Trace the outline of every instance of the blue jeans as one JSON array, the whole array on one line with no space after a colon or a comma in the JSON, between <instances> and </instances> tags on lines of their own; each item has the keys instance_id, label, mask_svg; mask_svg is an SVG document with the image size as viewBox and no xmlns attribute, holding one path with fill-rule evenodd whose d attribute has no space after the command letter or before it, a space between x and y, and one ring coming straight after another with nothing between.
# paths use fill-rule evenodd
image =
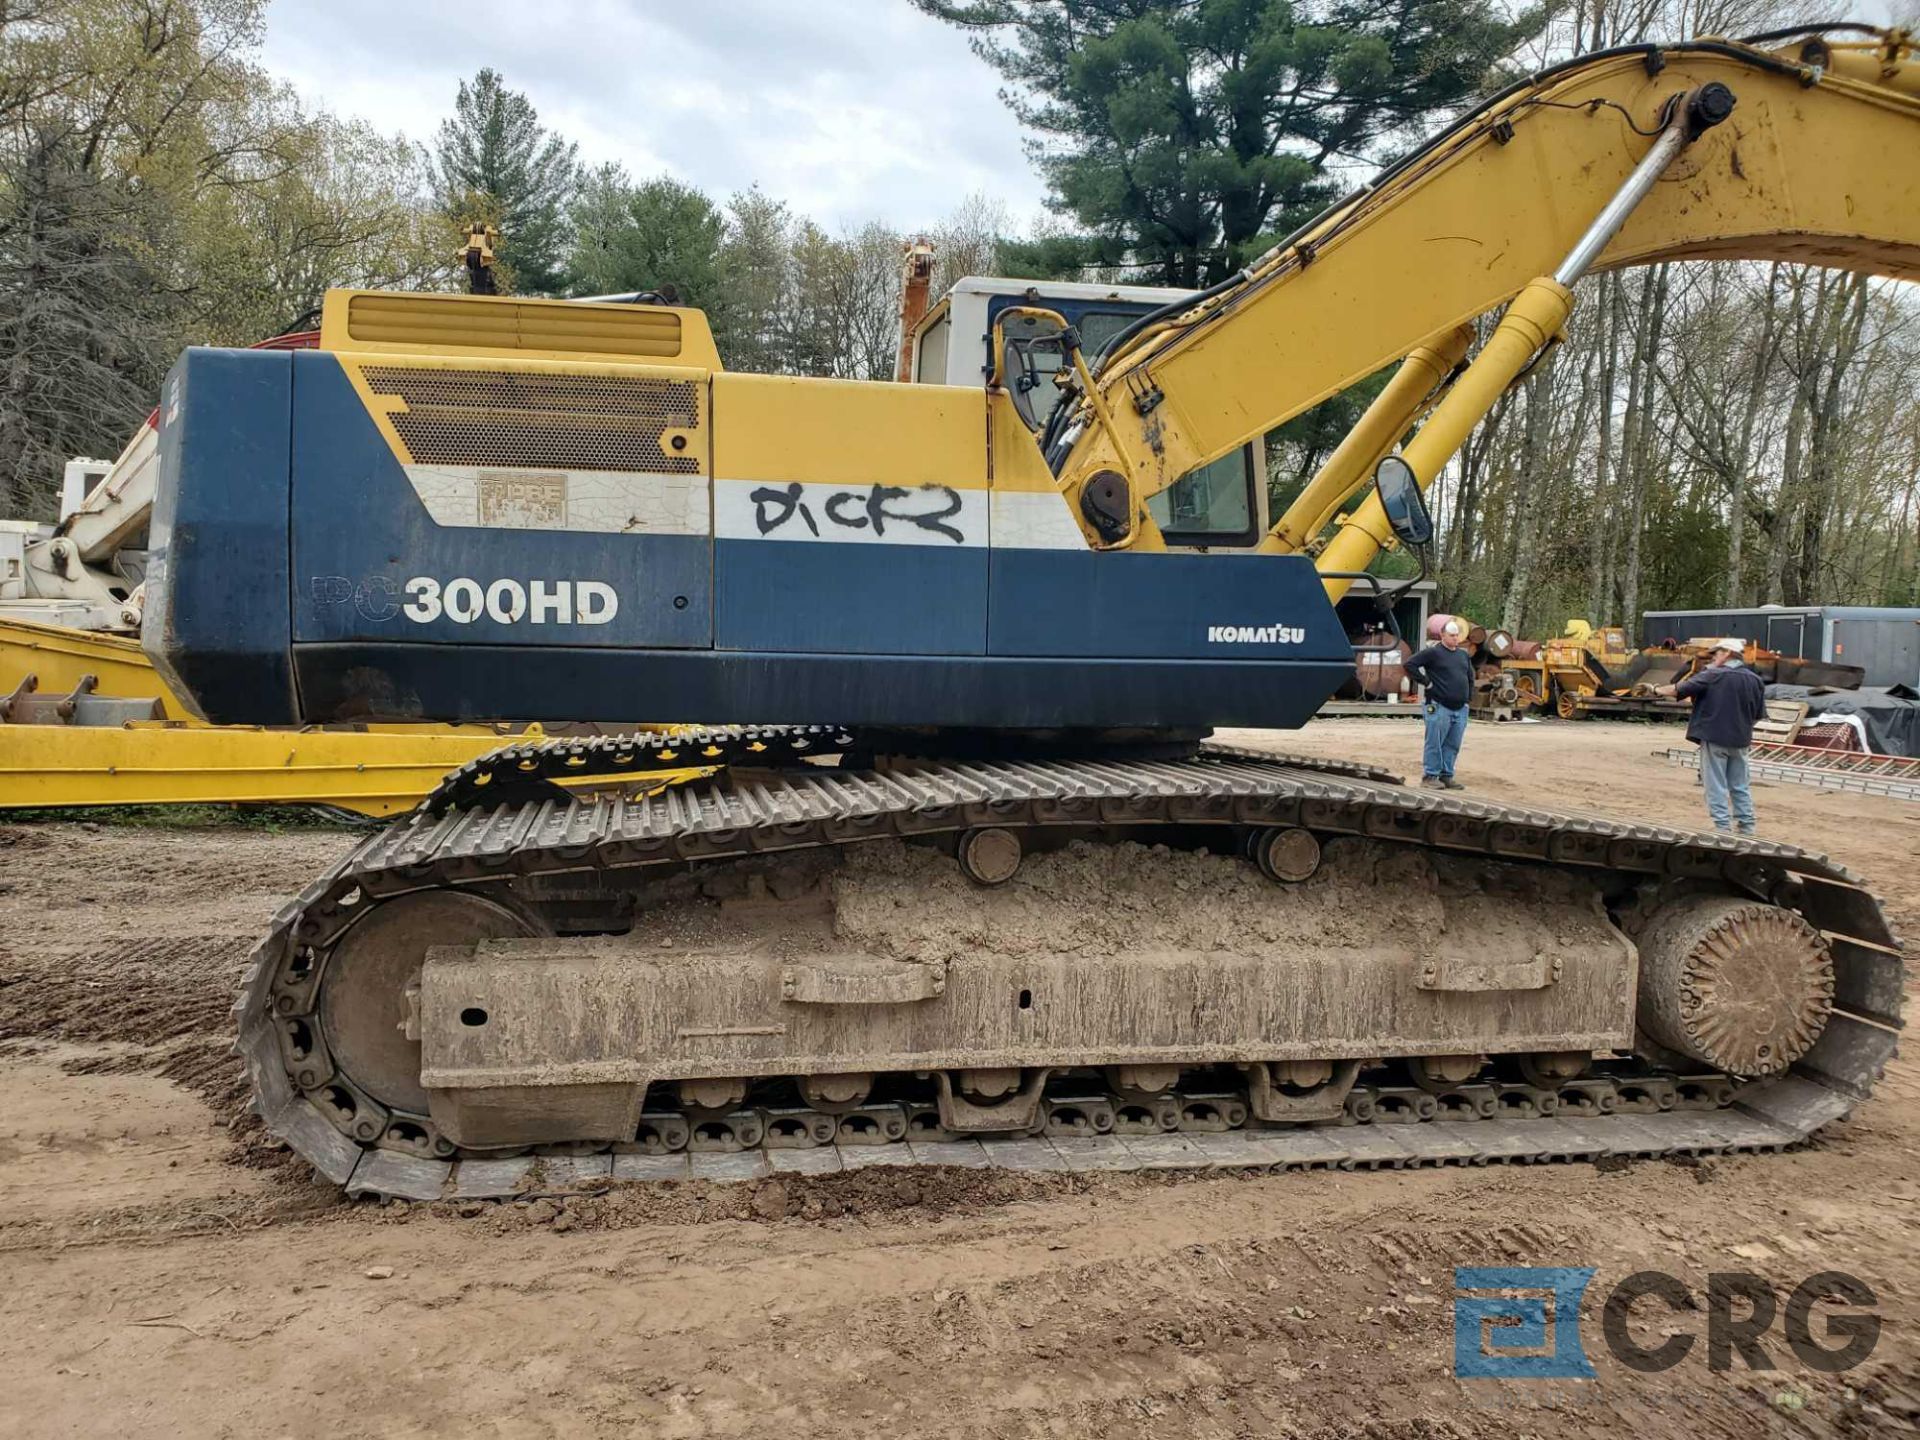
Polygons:
<instances>
[{"instance_id":1,"label":"blue jeans","mask_svg":"<svg viewBox=\"0 0 1920 1440\"><path fill-rule=\"evenodd\" d=\"M1425 705L1425 733L1423 755L1423 770L1426 778L1451 779L1468 719L1468 707L1450 709L1428 700Z\"/></svg>"},{"instance_id":2,"label":"blue jeans","mask_svg":"<svg viewBox=\"0 0 1920 1440\"><path fill-rule=\"evenodd\" d=\"M1733 747L1702 743L1699 747L1699 760L1707 807L1717 830L1728 831L1736 820L1741 833L1751 833L1755 826L1755 817L1749 785L1748 749L1744 747Z\"/></svg>"}]
</instances>

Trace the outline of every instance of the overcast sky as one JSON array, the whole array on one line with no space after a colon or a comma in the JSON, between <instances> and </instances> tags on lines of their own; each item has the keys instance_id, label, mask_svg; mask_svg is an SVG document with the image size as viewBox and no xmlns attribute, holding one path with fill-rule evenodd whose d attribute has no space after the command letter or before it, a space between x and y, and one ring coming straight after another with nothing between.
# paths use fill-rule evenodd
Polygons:
<instances>
[{"instance_id":1,"label":"overcast sky","mask_svg":"<svg viewBox=\"0 0 1920 1440\"><path fill-rule=\"evenodd\" d=\"M831 229L879 218L904 229L935 223L972 191L1004 200L1018 229L1041 211L1043 190L1021 150L1021 130L996 97L998 75L969 52L965 36L896 0L272 0L262 61L317 106L428 142L452 107L459 81L490 65L531 98L544 124L578 143L584 161L618 160L638 179L667 173L721 200L753 183Z\"/></svg>"}]
</instances>

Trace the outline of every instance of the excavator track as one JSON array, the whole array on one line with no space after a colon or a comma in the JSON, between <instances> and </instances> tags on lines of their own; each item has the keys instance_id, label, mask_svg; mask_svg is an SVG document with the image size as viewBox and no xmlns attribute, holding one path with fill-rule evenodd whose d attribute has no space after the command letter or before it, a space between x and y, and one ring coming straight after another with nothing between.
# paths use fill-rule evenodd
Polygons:
<instances>
[{"instance_id":1,"label":"excavator track","mask_svg":"<svg viewBox=\"0 0 1920 1440\"><path fill-rule=\"evenodd\" d=\"M721 767L790 768L829 758L884 751L895 738L839 726L692 726L591 737L562 737L501 747L459 766L423 797L419 808L436 816L452 809L566 799L566 786L600 781L629 782L639 777ZM1365 763L1240 750L1208 742L1187 747L1184 752L1265 760L1282 759L1295 768L1393 783L1399 778L1386 769Z\"/></svg>"},{"instance_id":2,"label":"excavator track","mask_svg":"<svg viewBox=\"0 0 1920 1440\"><path fill-rule=\"evenodd\" d=\"M348 1192L423 1200L501 1196L615 1180L741 1180L779 1173L823 1173L875 1164L993 1166L1030 1170L1370 1168L1782 1150L1802 1141L1864 1100L1896 1047L1904 983L1900 947L1875 898L1842 866L1782 844L1506 806L1403 787L1382 771L1210 748L1191 760L904 764L878 773L823 767L728 774L643 797L609 794L412 814L368 838L279 913L251 960L235 1010L242 1056L266 1127ZM1336 1120L1262 1126L1230 1087L1166 1091L1150 1103L1065 1076L1048 1090L1032 1134L957 1137L942 1130L933 1105L895 1095L839 1111L752 1103L721 1113L658 1108L651 1092L635 1138L615 1146L574 1144L514 1153L461 1151L424 1116L383 1107L337 1070L318 1023L321 982L332 946L371 907L400 895L450 891L478 894L647 872L669 874L710 862L966 832L982 827L1152 833L1212 826L1233 837L1290 827L1462 857L1716 889L1797 913L1832 953L1832 1002L1818 1040L1784 1074L1760 1081L1623 1059L1564 1082L1492 1068L1436 1093L1376 1066L1361 1071Z\"/></svg>"}]
</instances>

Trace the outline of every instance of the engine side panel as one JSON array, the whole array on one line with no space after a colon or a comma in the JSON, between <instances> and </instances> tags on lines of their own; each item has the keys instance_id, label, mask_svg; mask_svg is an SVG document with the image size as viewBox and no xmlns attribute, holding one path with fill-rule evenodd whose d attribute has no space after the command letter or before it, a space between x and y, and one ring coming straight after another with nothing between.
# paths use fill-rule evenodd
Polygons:
<instances>
[{"instance_id":1,"label":"engine side panel","mask_svg":"<svg viewBox=\"0 0 1920 1440\"><path fill-rule=\"evenodd\" d=\"M711 643L711 595L704 477L571 471L561 464L538 467L400 463L345 366L334 355L310 350L293 355L293 643L387 640L450 645L536 643L543 647L703 648ZM691 500L643 531L643 504L661 498L668 485L694 490ZM463 456L480 456L491 437L469 422L474 434L453 436L450 447ZM473 386L472 372L446 372ZM401 423L432 410L418 405ZM424 449L428 436L417 430L414 444Z\"/></svg>"}]
</instances>

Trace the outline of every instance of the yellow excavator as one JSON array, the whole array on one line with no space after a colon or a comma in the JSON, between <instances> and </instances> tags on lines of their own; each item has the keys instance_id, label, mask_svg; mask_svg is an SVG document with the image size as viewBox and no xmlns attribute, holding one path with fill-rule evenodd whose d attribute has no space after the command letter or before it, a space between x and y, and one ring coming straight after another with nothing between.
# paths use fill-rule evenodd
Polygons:
<instances>
[{"instance_id":1,"label":"yellow excavator","mask_svg":"<svg viewBox=\"0 0 1920 1440\"><path fill-rule=\"evenodd\" d=\"M167 381L143 644L173 688L213 721L266 724L661 716L750 724L515 746L452 773L417 812L369 838L274 918L237 1003L240 1045L266 1126L349 1190L434 1199L588 1180L816 1173L876 1162L1115 1170L1143 1166L1380 1166L1775 1149L1796 1143L1865 1098L1901 1027L1902 954L1861 879L1788 843L1512 808L1407 786L1371 767L1235 751L1208 742L1215 725L1301 725L1353 664L1331 597L1388 588L1367 570L1381 549L1432 538L1422 492L1498 398L1563 332L1582 275L1665 259L1769 258L1920 277L1920 67L1909 35L1826 26L1753 38L1625 47L1571 59L1513 85L1221 285L1129 317L1093 298L956 295L918 326L911 385L728 373L696 309L338 291L308 352L188 351ZM1296 503L1272 517L1245 447L1274 426L1396 361L1398 371ZM949 384L965 303L985 306L985 383ZM645 795L634 787L696 753L721 773ZM1468 321L1504 304L1504 317L1471 360Z\"/></svg>"}]
</instances>

